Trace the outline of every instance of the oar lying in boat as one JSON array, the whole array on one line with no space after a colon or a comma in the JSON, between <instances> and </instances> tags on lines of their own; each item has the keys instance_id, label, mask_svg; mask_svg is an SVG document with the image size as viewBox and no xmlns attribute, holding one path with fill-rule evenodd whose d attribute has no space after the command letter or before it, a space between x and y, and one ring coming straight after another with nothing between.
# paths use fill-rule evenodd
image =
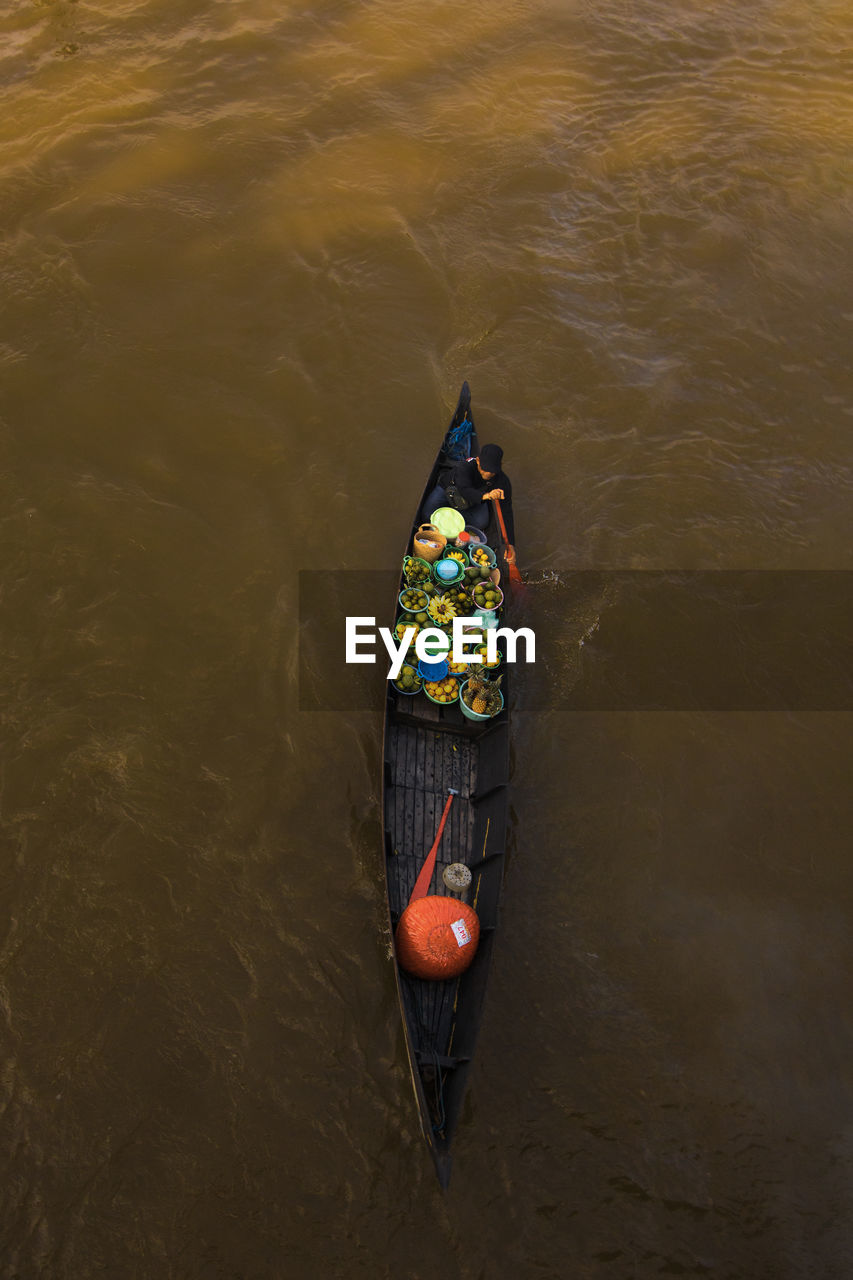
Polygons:
<instances>
[{"instance_id":1,"label":"oar lying in boat","mask_svg":"<svg viewBox=\"0 0 853 1280\"><path fill-rule=\"evenodd\" d=\"M450 788L448 796L435 839L422 868L417 878L409 900L410 904L420 898L427 896L434 870L437 852L440 844L448 815L454 796L459 794L458 790Z\"/></svg>"},{"instance_id":2,"label":"oar lying in boat","mask_svg":"<svg viewBox=\"0 0 853 1280\"><path fill-rule=\"evenodd\" d=\"M499 499L493 498L494 504L501 533L507 553L506 558L508 566L509 578L513 589L523 593L526 589L515 559L515 549L509 542Z\"/></svg>"}]
</instances>

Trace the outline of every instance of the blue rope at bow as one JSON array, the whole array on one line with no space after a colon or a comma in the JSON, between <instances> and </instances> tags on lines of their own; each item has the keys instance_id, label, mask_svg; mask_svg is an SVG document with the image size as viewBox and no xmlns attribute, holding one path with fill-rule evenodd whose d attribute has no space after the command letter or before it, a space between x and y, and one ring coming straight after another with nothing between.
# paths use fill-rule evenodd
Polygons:
<instances>
[{"instance_id":1,"label":"blue rope at bow","mask_svg":"<svg viewBox=\"0 0 853 1280\"><path fill-rule=\"evenodd\" d=\"M460 424L448 432L445 447L445 452L452 461L460 461L468 459L473 431L473 423L466 418Z\"/></svg>"}]
</instances>

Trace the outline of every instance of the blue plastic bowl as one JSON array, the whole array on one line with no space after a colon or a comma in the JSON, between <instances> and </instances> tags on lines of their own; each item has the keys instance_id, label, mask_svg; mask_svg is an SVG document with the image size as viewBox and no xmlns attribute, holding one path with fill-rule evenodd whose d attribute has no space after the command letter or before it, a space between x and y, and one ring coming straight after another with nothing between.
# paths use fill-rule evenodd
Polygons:
<instances>
[{"instance_id":1,"label":"blue plastic bowl","mask_svg":"<svg viewBox=\"0 0 853 1280\"><path fill-rule=\"evenodd\" d=\"M422 679L428 681L436 681L444 679L449 674L449 667L446 659L442 659L432 662L420 660L418 664L417 670Z\"/></svg>"},{"instance_id":2,"label":"blue plastic bowl","mask_svg":"<svg viewBox=\"0 0 853 1280\"><path fill-rule=\"evenodd\" d=\"M434 566L433 575L436 581L451 586L463 576L465 567L457 560L450 558L442 558Z\"/></svg>"},{"instance_id":3,"label":"blue plastic bowl","mask_svg":"<svg viewBox=\"0 0 853 1280\"><path fill-rule=\"evenodd\" d=\"M496 567L496 554L494 550L484 543L478 546L474 544L471 545L471 553L478 549L487 553L489 562L487 567L492 568ZM473 565L479 566L477 561L469 553L469 562Z\"/></svg>"}]
</instances>

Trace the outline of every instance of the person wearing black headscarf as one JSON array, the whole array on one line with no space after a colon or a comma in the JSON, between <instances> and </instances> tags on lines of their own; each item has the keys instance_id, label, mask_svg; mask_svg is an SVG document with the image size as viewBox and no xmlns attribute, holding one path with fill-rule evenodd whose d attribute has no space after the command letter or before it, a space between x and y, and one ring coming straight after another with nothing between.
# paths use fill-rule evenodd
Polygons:
<instances>
[{"instance_id":1,"label":"person wearing black headscarf","mask_svg":"<svg viewBox=\"0 0 853 1280\"><path fill-rule=\"evenodd\" d=\"M511 483L502 468L503 450L496 444L482 445L478 457L457 463L443 477L443 483L436 486L428 496L423 507L423 519L428 522L433 511L443 506L454 506L463 514L466 524L483 530L487 528L491 514L489 499L499 498L509 543L515 543Z\"/></svg>"}]
</instances>

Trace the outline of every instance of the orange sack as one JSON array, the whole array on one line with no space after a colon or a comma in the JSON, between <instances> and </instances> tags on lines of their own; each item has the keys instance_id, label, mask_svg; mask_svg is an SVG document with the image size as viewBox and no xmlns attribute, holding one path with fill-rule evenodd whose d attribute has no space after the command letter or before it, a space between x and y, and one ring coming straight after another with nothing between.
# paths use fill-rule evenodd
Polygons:
<instances>
[{"instance_id":1,"label":"orange sack","mask_svg":"<svg viewBox=\"0 0 853 1280\"><path fill-rule=\"evenodd\" d=\"M455 898L443 896L425 896L410 903L404 911L397 926L395 937L398 961L402 968L414 976L426 979L445 979L454 977L467 970L476 952L480 933L478 916L473 909Z\"/></svg>"}]
</instances>

